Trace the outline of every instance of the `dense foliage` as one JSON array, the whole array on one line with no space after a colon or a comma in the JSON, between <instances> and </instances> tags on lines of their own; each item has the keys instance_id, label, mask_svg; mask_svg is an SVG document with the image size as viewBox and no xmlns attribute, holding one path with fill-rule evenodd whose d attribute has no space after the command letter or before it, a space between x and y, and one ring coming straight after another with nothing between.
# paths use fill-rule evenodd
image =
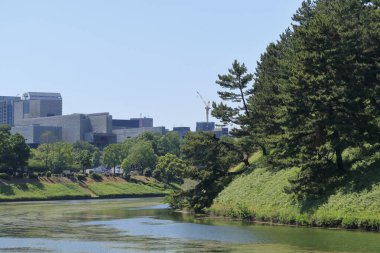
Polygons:
<instances>
[{"instance_id":1,"label":"dense foliage","mask_svg":"<svg viewBox=\"0 0 380 253\"><path fill-rule=\"evenodd\" d=\"M365 0L305 0L293 18L292 27L286 30L275 43L271 43L261 57L254 75L250 74L244 64L234 61L227 75L219 75L216 82L222 90L217 93L224 102L213 104L213 116L235 127L232 133L236 140L227 144L221 140L216 143L203 136L198 136L198 142L188 146L189 150L184 150L196 170L192 176L197 178L199 187L194 189L195 195L188 191L187 206L197 210L209 206L216 192L224 187L228 181L229 173L216 174L227 169L220 165L220 157L226 154L217 148L220 143L228 152L236 151L240 160L248 165L247 153L260 148L265 156L263 166L269 170L276 171L298 166L298 172L288 180L292 183L287 188L287 193L294 193L297 198L304 201L311 198L317 198L324 193L347 183L347 179L356 173L357 175L369 173L380 166L380 2ZM195 160L201 149L203 155L198 158L209 159L208 163L201 163L206 160ZM179 206L174 200L173 206ZM230 165L235 161L230 159Z\"/></svg>"},{"instance_id":2,"label":"dense foliage","mask_svg":"<svg viewBox=\"0 0 380 253\"><path fill-rule=\"evenodd\" d=\"M154 133L146 132L135 138L126 140L125 142L116 144L110 144L102 150L87 142L83 141L79 141L71 145L67 143L59 142L51 138L49 133L44 134L44 143L40 144L37 148L31 150L31 157L28 162L29 169L36 171L48 171L54 174L60 174L65 171L77 171L82 170L83 175L87 169L95 168L101 165L112 169L112 173L116 173L116 168L121 167L127 175L131 173L144 174L150 177L155 168L159 158L169 153L179 158L180 153L180 139L178 134L174 132L163 135ZM160 173L159 179L165 181L166 174ZM180 169L172 167L175 172ZM165 169L170 175L169 170ZM178 181L179 179L173 180Z\"/></svg>"},{"instance_id":3,"label":"dense foliage","mask_svg":"<svg viewBox=\"0 0 380 253\"><path fill-rule=\"evenodd\" d=\"M10 127L6 125L2 125L4 126L0 126L0 172L11 174L15 174L18 170L22 173L27 164L27 161L30 155L30 148L26 145L25 140L20 134L11 135L10 131Z\"/></svg>"},{"instance_id":4,"label":"dense foliage","mask_svg":"<svg viewBox=\"0 0 380 253\"><path fill-rule=\"evenodd\" d=\"M296 166L301 169L299 174L291 180L292 185L289 189L300 197L317 196L352 169L353 161L344 158L344 153L356 148L360 154L355 157L355 163L365 160L372 156L378 156L380 135L379 121L380 85L379 45L380 25L379 3L358 0L338 1L319 0L321 1L305 1L294 17L293 29L285 32L277 43L271 44L263 55L257 69L253 95L249 100L249 105L253 112L251 123L253 131L273 150L269 158L274 168L280 169L286 166Z\"/></svg>"}]
</instances>

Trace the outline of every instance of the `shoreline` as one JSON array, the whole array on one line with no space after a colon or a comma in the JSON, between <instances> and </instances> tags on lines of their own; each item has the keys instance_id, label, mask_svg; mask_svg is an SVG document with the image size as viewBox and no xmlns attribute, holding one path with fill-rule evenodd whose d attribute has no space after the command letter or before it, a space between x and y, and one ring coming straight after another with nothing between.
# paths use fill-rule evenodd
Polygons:
<instances>
[{"instance_id":1,"label":"shoreline","mask_svg":"<svg viewBox=\"0 0 380 253\"><path fill-rule=\"evenodd\" d=\"M9 199L0 199L0 204L3 203L7 203L26 202L40 202L49 201L70 200L93 200L114 199L121 199L126 198L124 199L135 198L145 198L160 197L164 197L168 194L163 193L157 194L153 193L151 194L131 194L119 195L99 196L95 197L89 196L90 197L84 196L73 196L63 197L41 198L31 198Z\"/></svg>"},{"instance_id":2,"label":"shoreline","mask_svg":"<svg viewBox=\"0 0 380 253\"><path fill-rule=\"evenodd\" d=\"M85 181L69 179L62 177L51 177L49 178L43 177L36 179L19 179L8 181L0 180L0 203L11 202L36 201L72 200L91 199L135 198L162 197L168 194L155 182L149 184L143 181L135 182L131 182L121 178L114 177L104 178L100 181L96 181L88 177Z\"/></svg>"},{"instance_id":3,"label":"shoreline","mask_svg":"<svg viewBox=\"0 0 380 253\"><path fill-rule=\"evenodd\" d=\"M271 226L288 227L305 228L316 229L339 230L344 231L361 232L365 232L380 233L380 228L376 230L371 230L359 228L347 228L339 226L326 226L308 225L298 224L286 223L271 221L263 221L252 219L247 219L235 217L225 216L216 215L211 213L194 213L190 211L177 209L173 211L176 213L191 215L195 215L196 219L203 220L208 219L215 220L219 220L245 223L247 225L256 225Z\"/></svg>"},{"instance_id":4,"label":"shoreline","mask_svg":"<svg viewBox=\"0 0 380 253\"><path fill-rule=\"evenodd\" d=\"M243 222L247 224L251 224L267 226L293 227L302 228L319 229L336 230L349 231L356 232L354 231L380 233L380 228L374 229L366 229L358 227L359 228L347 228L340 226L332 226L334 225L328 226L329 225L324 226L301 224L286 223L271 221L263 221L252 219L236 218L232 217L220 216L210 214L210 215L203 216L205 217L200 216L199 219L203 219L207 218L216 219L232 221L238 221Z\"/></svg>"},{"instance_id":5,"label":"shoreline","mask_svg":"<svg viewBox=\"0 0 380 253\"><path fill-rule=\"evenodd\" d=\"M273 221L261 221L259 220L242 218L226 216L217 215L210 213L194 213L190 211L177 209L173 212L178 213L190 215L194 215L196 219L203 220L207 219L218 220L237 222L241 222L247 224L269 226L292 227L302 228L319 229L336 230L357 232L367 232L380 233L380 228L374 229L364 229L359 227L357 228L347 228L340 226L332 226L334 225L328 226L329 225L323 226L303 224L285 223Z\"/></svg>"}]
</instances>

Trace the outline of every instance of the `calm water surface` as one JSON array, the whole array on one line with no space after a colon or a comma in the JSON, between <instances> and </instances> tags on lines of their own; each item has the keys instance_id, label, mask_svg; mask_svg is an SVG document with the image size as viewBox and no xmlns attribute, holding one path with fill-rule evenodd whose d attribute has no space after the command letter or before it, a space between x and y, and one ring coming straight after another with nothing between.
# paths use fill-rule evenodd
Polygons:
<instances>
[{"instance_id":1,"label":"calm water surface","mask_svg":"<svg viewBox=\"0 0 380 253\"><path fill-rule=\"evenodd\" d=\"M380 252L380 233L359 232L276 226L256 225L217 219L196 219L189 215L173 213L164 205L160 203L161 199L157 198L147 198L145 199L93 200L8 203L0 203L0 252L108 252L256 252L311 252L315 253L330 252Z\"/></svg>"}]
</instances>

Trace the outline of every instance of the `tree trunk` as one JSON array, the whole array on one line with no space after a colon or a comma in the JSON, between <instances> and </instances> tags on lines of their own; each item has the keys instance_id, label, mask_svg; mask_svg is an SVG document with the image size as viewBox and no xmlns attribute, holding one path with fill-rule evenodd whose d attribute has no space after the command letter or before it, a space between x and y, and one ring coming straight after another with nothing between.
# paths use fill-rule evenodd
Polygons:
<instances>
[{"instance_id":1,"label":"tree trunk","mask_svg":"<svg viewBox=\"0 0 380 253\"><path fill-rule=\"evenodd\" d=\"M336 160L337 166L339 171L343 172L345 170L343 162L342 153L342 151L339 146L338 148L335 149L336 155Z\"/></svg>"},{"instance_id":2,"label":"tree trunk","mask_svg":"<svg viewBox=\"0 0 380 253\"><path fill-rule=\"evenodd\" d=\"M338 171L343 172L345 170L343 162L342 153L343 151L339 142L340 140L339 134L336 130L334 133L335 142L337 143L335 147L336 161L337 166L338 170Z\"/></svg>"},{"instance_id":3,"label":"tree trunk","mask_svg":"<svg viewBox=\"0 0 380 253\"><path fill-rule=\"evenodd\" d=\"M265 146L261 144L259 144L260 147L262 151L264 157L265 156L268 154L267 150Z\"/></svg>"}]
</instances>

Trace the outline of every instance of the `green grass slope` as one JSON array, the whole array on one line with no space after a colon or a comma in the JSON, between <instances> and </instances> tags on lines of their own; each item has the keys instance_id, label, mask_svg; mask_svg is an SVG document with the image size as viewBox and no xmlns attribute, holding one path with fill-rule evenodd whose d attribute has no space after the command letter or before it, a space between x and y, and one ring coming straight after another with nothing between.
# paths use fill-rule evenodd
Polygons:
<instances>
[{"instance_id":1,"label":"green grass slope","mask_svg":"<svg viewBox=\"0 0 380 253\"><path fill-rule=\"evenodd\" d=\"M88 184L88 188L98 196L101 197L123 197L127 196L131 197L148 196L161 196L164 194L162 191L155 188L149 185L140 184L132 183L127 183L107 182L102 183L94 183Z\"/></svg>"},{"instance_id":2,"label":"green grass slope","mask_svg":"<svg viewBox=\"0 0 380 253\"><path fill-rule=\"evenodd\" d=\"M126 197L164 196L165 191L154 184L155 183L146 184L142 182L138 183L132 183L120 178L105 178L99 182L88 178L84 181L75 180L59 177L56 178L52 177L50 178L42 178L30 180L26 179L20 180L13 180L9 181L5 180L0 180L0 201L12 201L43 200L66 199L99 198Z\"/></svg>"},{"instance_id":3,"label":"green grass slope","mask_svg":"<svg viewBox=\"0 0 380 253\"><path fill-rule=\"evenodd\" d=\"M302 203L296 200L293 195L285 193L284 188L289 184L288 179L295 176L298 171L297 167L276 172L272 172L262 168L259 168L250 173L242 175L237 178L227 187L221 192L210 209L211 213L218 215L251 219L253 220L294 224L317 226L326 226L350 228L358 228L374 230L379 230L380 226L380 179L380 171L375 171L364 177L356 178L356 184L362 186L354 188L345 186L337 189L331 194L323 196L319 199L306 203ZM370 176L373 180L368 180Z\"/></svg>"},{"instance_id":4,"label":"green grass slope","mask_svg":"<svg viewBox=\"0 0 380 253\"><path fill-rule=\"evenodd\" d=\"M37 200L60 199L85 198L91 197L92 196L76 183L58 184L36 182L31 183L15 184L0 184L0 201L19 200Z\"/></svg>"}]
</instances>

